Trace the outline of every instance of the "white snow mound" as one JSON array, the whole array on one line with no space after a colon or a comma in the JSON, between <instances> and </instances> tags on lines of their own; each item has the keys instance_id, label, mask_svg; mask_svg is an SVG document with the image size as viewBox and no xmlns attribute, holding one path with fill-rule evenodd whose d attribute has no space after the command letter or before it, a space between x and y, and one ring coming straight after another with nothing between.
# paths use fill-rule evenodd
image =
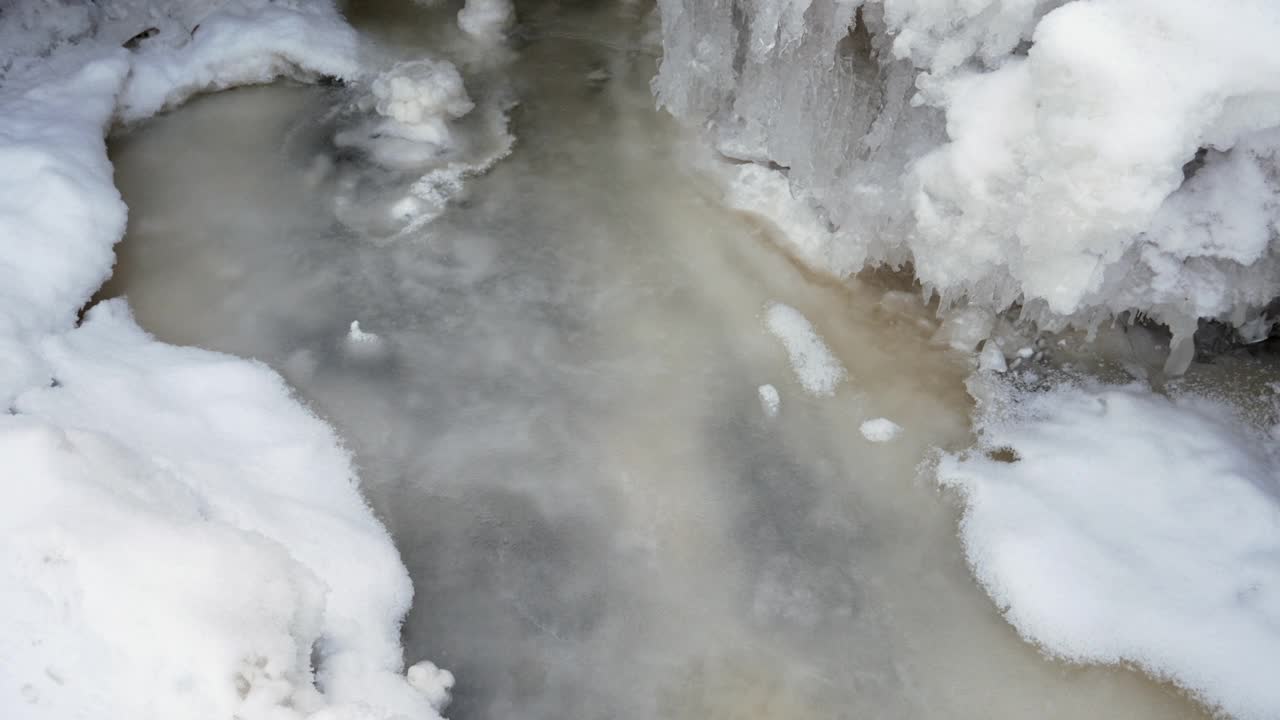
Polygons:
<instances>
[{"instance_id":1,"label":"white snow mound","mask_svg":"<svg viewBox=\"0 0 1280 720\"><path fill-rule=\"evenodd\" d=\"M1264 433L1242 424L1223 406L1190 396L1171 400L1137 387L1063 386L1049 392L1022 392L988 374L978 382L980 444L965 456L944 456L937 473L942 484L962 491L966 507L960 531L973 572L1019 633L1051 654L1079 663L1134 663L1157 677L1170 679L1236 718L1273 718L1280 714L1280 689L1273 670L1280 665L1280 468Z\"/></svg>"}]
</instances>

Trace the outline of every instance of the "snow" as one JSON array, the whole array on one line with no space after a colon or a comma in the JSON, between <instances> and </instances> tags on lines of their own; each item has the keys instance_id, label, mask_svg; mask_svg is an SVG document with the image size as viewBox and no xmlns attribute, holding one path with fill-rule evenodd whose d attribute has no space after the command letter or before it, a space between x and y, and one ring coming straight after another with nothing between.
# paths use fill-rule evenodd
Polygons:
<instances>
[{"instance_id":1,"label":"snow","mask_svg":"<svg viewBox=\"0 0 1280 720\"><path fill-rule=\"evenodd\" d=\"M515 140L508 130L511 102L506 93L490 89L480 103L471 100L461 74L449 60L432 57L397 62L374 77L367 92L346 110L332 141L337 148L355 150L372 163L348 163L336 174L335 211L341 221L364 234L391 237L415 231L442 215L451 199L463 192L466 178L486 171L511 152Z\"/></svg>"},{"instance_id":2,"label":"snow","mask_svg":"<svg viewBox=\"0 0 1280 720\"><path fill-rule=\"evenodd\" d=\"M1197 318L1215 318L1239 325L1251 319L1280 292L1276 238L1280 236L1280 184L1273 170L1280 139L1280 6L1265 0L1206 5L1189 0L1048 0L955 2L878 0L743 3L737 22L733 3L661 0L665 58L654 86L661 104L694 126L706 127L711 145L727 156L765 169L734 171L728 194L742 194L733 182L787 182L792 198L819 211L831 225L824 238L806 217L792 215L795 255L814 269L844 277L867 265L911 263L919 280L948 306L962 301L997 313L1019 303L1024 316L1051 330L1070 324L1088 328L1116 314L1136 309L1168 325L1176 336L1168 370L1184 369Z\"/></svg>"},{"instance_id":3,"label":"snow","mask_svg":"<svg viewBox=\"0 0 1280 720\"><path fill-rule=\"evenodd\" d=\"M7 6L0 22L0 371L0 447L7 469L0 500L0 716L19 718L344 718L437 717L453 678L425 663L403 674L398 628L413 591L395 548L360 496L350 458L328 426L302 407L276 373L252 361L156 342L137 327L123 301L102 302L77 316L112 269L112 246L124 233L126 210L114 186L102 138L113 118L134 121L200 91L288 76L347 75L357 71L355 36L328 3L64 3L27 0Z\"/></svg>"},{"instance_id":4,"label":"snow","mask_svg":"<svg viewBox=\"0 0 1280 720\"><path fill-rule=\"evenodd\" d=\"M803 389L812 396L825 397L834 395L837 387L847 377L847 372L806 317L793 307L775 302L766 307L765 322L767 328L782 344L787 354L790 365Z\"/></svg>"},{"instance_id":5,"label":"snow","mask_svg":"<svg viewBox=\"0 0 1280 720\"><path fill-rule=\"evenodd\" d=\"M780 410L781 401L780 396L775 386L771 384L765 384L758 387L757 392L761 405L762 409L766 416L772 418L777 416Z\"/></svg>"},{"instance_id":6,"label":"snow","mask_svg":"<svg viewBox=\"0 0 1280 720\"><path fill-rule=\"evenodd\" d=\"M1157 677L1168 678L1237 718L1268 718L1280 714L1280 691L1272 671L1280 661L1280 486L1274 447L1263 430L1243 424L1228 407L1192 395L1167 399L1141 387L1062 382L1050 391L1035 392L990 375L973 385L979 405L980 444L968 454L944 456L938 470L939 481L962 492L966 507L960 531L973 572L1021 635L1052 654L1074 662L1136 664Z\"/></svg>"},{"instance_id":7,"label":"snow","mask_svg":"<svg viewBox=\"0 0 1280 720\"><path fill-rule=\"evenodd\" d=\"M476 39L493 42L501 39L514 20L514 8L511 0L467 0L464 6L457 14L459 29Z\"/></svg>"},{"instance_id":8,"label":"snow","mask_svg":"<svg viewBox=\"0 0 1280 720\"><path fill-rule=\"evenodd\" d=\"M476 107L467 94L461 76L452 64L444 60L425 58L398 63L374 79L371 90L377 115L369 123L338 133L334 143L339 147L358 147L366 150L374 161L386 167L409 169L426 165L455 143L448 122L470 113Z\"/></svg>"},{"instance_id":9,"label":"snow","mask_svg":"<svg viewBox=\"0 0 1280 720\"><path fill-rule=\"evenodd\" d=\"M884 443L895 439L902 431L902 427L887 418L876 418L862 422L859 429L863 437L867 440L874 443Z\"/></svg>"}]
</instances>

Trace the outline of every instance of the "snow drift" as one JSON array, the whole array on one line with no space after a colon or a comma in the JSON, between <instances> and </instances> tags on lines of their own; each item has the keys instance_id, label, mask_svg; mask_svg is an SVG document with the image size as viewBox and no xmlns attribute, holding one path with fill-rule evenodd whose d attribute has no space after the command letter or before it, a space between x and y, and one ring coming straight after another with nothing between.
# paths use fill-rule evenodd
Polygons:
<instances>
[{"instance_id":1,"label":"snow drift","mask_svg":"<svg viewBox=\"0 0 1280 720\"><path fill-rule=\"evenodd\" d=\"M938 467L941 483L961 490L967 506L960 531L973 572L1020 633L1054 655L1076 662L1131 663L1191 690L1209 704L1239 718L1273 718L1280 712L1280 690L1272 672L1280 661L1280 477L1273 443L1268 434L1241 421L1225 406L1198 397L1164 398L1142 388L1066 382L1048 391L1035 391L986 373L972 381L979 404L979 445L964 456L945 456Z\"/></svg>"},{"instance_id":2,"label":"snow drift","mask_svg":"<svg viewBox=\"0 0 1280 720\"><path fill-rule=\"evenodd\" d=\"M162 345L138 329L122 301L105 302L77 316L112 268L112 246L124 232L126 209L114 187L102 137L112 121L142 118L200 91L278 77L351 76L357 71L355 34L326 2L99 3L23 0L0 10L0 409L0 449L5 469L0 488L0 715L6 718L350 718L437 717L453 679L427 662L403 672L398 630L413 590L395 549L357 491L351 460L329 427L298 404L278 375L261 365L211 352Z\"/></svg>"},{"instance_id":3,"label":"snow drift","mask_svg":"<svg viewBox=\"0 0 1280 720\"><path fill-rule=\"evenodd\" d=\"M660 103L678 116L704 127L721 155L758 169L729 169L729 197L768 191L761 212L795 233L796 255L814 268L843 277L867 265L911 263L920 281L949 305L962 302L999 312L1015 305L1044 328L1086 327L1125 311L1142 312L1168 325L1176 337L1168 368L1177 371L1189 363L1197 318L1215 318L1241 326L1254 319L1280 291L1277 233L1280 220L1280 45L1280 5L1266 0L1210 4L1188 0L982 0L962 3L915 0L660 0L664 57L654 88Z\"/></svg>"}]
</instances>

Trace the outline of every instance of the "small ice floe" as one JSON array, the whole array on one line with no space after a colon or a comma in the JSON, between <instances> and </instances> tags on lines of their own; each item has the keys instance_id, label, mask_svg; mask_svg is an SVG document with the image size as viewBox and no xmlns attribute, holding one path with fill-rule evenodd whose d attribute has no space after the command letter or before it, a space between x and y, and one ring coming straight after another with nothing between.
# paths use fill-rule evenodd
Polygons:
<instances>
[{"instance_id":1,"label":"small ice floe","mask_svg":"<svg viewBox=\"0 0 1280 720\"><path fill-rule=\"evenodd\" d=\"M432 707L438 712L443 710L448 704L451 698L450 692L455 683L454 675L449 671L438 667L430 661L423 661L409 667L406 674L408 683L424 695Z\"/></svg>"},{"instance_id":2,"label":"small ice floe","mask_svg":"<svg viewBox=\"0 0 1280 720\"><path fill-rule=\"evenodd\" d=\"M458 26L465 33L475 39L488 42L500 41L514 22L515 14L512 0L467 0L457 15Z\"/></svg>"},{"instance_id":3,"label":"small ice floe","mask_svg":"<svg viewBox=\"0 0 1280 720\"><path fill-rule=\"evenodd\" d=\"M589 85L602 85L612 78L612 74L605 68L601 67L592 70L586 74L585 78Z\"/></svg>"},{"instance_id":4,"label":"small ice floe","mask_svg":"<svg viewBox=\"0 0 1280 720\"><path fill-rule=\"evenodd\" d=\"M774 302L767 307L765 320L767 329L781 341L788 355L790 365L802 387L811 395L822 397L834 396L836 388L847 376L847 371L818 334L807 318L796 309L781 303Z\"/></svg>"},{"instance_id":5,"label":"small ice floe","mask_svg":"<svg viewBox=\"0 0 1280 720\"><path fill-rule=\"evenodd\" d=\"M763 412L767 417L772 418L778 415L780 408L780 396L776 388L771 384L766 384L758 386L758 395Z\"/></svg>"},{"instance_id":6,"label":"small ice floe","mask_svg":"<svg viewBox=\"0 0 1280 720\"><path fill-rule=\"evenodd\" d=\"M862 423L859 429L864 438L870 442L879 443L889 442L894 439L901 433L903 428L894 422L886 418L876 418Z\"/></svg>"},{"instance_id":7,"label":"small ice floe","mask_svg":"<svg viewBox=\"0 0 1280 720\"><path fill-rule=\"evenodd\" d=\"M385 344L382 338L377 334L365 331L361 327L359 321L352 321L345 339L345 346L348 353L355 357L367 359L381 356L385 350Z\"/></svg>"}]
</instances>

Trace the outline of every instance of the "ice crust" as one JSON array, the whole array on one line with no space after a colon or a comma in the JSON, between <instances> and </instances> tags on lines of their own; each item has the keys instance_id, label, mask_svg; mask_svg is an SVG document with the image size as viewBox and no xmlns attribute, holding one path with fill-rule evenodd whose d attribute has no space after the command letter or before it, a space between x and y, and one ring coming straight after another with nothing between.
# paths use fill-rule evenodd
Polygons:
<instances>
[{"instance_id":1,"label":"ice crust","mask_svg":"<svg viewBox=\"0 0 1280 720\"><path fill-rule=\"evenodd\" d=\"M1280 5L1264 0L1209 4L1185 0L982 0L964 3L905 0L660 0L664 57L654 88L661 106L706 131L713 146L737 164L726 171L729 201L768 191L757 211L781 225L799 259L818 270L843 277L868 265L910 263L926 290L940 294L944 308L960 300L996 313L1018 304L1024 316L1051 330L1070 324L1086 327L1125 311L1139 311L1169 325L1176 339L1171 371L1185 367L1197 318L1217 318L1240 326L1252 320L1280 291L1278 262L1280 105ZM779 199L811 209L778 213Z\"/></svg>"},{"instance_id":2,"label":"ice crust","mask_svg":"<svg viewBox=\"0 0 1280 720\"><path fill-rule=\"evenodd\" d=\"M452 677L426 662L404 674L398 630L413 590L391 540L361 499L350 458L329 427L301 406L277 374L257 363L196 349L167 346L140 331L123 301L107 301L77 315L111 271L113 245L125 229L126 209L114 187L103 136L113 120L137 120L201 91L288 76L349 75L358 71L356 36L328 3L73 2L22 0L0 12L0 401L0 450L6 469L0 488L0 712L4 718L272 718L433 718L446 700Z\"/></svg>"},{"instance_id":3,"label":"ice crust","mask_svg":"<svg viewBox=\"0 0 1280 720\"><path fill-rule=\"evenodd\" d=\"M1242 423L1226 406L1196 397L1165 398L1139 386L1120 387L1065 382L1044 393L1021 388L1015 381L984 373L972 382L978 406L979 445L967 454L944 456L939 467L939 481L962 492L966 508L960 531L973 572L1021 635L1052 654L1075 662L1134 663L1157 677L1170 679L1236 718L1273 718L1280 712L1280 690L1273 673L1280 661L1280 479L1273 441L1257 428Z\"/></svg>"}]
</instances>

